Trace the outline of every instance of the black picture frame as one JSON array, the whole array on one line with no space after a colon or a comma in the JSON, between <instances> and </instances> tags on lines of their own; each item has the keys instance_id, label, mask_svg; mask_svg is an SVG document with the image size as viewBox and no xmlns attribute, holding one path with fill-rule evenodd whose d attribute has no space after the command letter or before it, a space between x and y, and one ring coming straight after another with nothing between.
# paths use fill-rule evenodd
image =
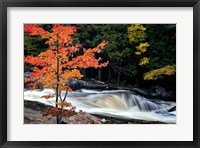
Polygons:
<instances>
[{"instance_id":1,"label":"black picture frame","mask_svg":"<svg viewBox=\"0 0 200 148\"><path fill-rule=\"evenodd\" d=\"M199 99L200 95L199 86L200 82L199 78L200 72L200 57L200 36L200 4L199 0L94 0L32 0L1 0L0 3L0 33L1 31L0 40L0 146L3 148L7 148L36 147L74 147L89 147L93 148L102 147L139 147L143 148L150 147L168 147L173 148L178 147L191 148L200 147L200 130L199 126L200 122L200 103ZM193 141L154 141L150 142L146 141L138 142L140 141L119 141L115 142L111 141L64 141L60 142L56 141L20 141L7 141L7 77L7 7L193 7L193 58L193 97Z\"/></svg>"}]
</instances>

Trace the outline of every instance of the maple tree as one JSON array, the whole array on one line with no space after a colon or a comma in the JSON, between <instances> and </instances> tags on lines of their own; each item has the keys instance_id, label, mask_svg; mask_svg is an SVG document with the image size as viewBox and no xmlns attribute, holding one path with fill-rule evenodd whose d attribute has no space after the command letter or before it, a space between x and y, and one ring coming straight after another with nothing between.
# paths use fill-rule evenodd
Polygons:
<instances>
[{"instance_id":1,"label":"maple tree","mask_svg":"<svg viewBox=\"0 0 200 148\"><path fill-rule=\"evenodd\" d=\"M27 83L30 88L37 88L38 84L42 83L44 88L54 88L56 91L56 93L43 96L41 98L49 99L56 96L56 110L55 108L47 112L52 112L57 115L60 115L58 108L60 106L63 114L63 107L72 107L70 111L74 112L74 107L69 103L65 101L68 92L73 91L70 87L66 85L66 82L72 79L81 79L83 76L80 71L81 68L90 68L88 67L99 68L104 67L108 65L108 61L103 63L101 58L96 58L95 54L100 53L104 46L108 44L108 41L104 41L94 48L85 49L79 44L73 45L71 36L75 34L77 29L75 26L63 26L59 24L54 24L51 32L47 31L40 27L35 24L25 24L24 27L24 32L28 33L29 36L38 36L46 40L46 43L49 47L49 49L43 52L36 56L30 55L25 57L24 61L28 64L33 66L33 70L30 73L30 78L26 78L24 81ZM63 99L61 95L61 91L66 91ZM82 52L82 54L79 53L80 49Z\"/></svg>"}]
</instances>

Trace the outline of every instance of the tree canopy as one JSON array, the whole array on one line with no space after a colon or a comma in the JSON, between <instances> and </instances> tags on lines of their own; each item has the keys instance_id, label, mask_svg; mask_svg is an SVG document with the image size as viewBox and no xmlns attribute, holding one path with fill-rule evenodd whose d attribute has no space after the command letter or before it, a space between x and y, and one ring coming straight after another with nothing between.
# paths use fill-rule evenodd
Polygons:
<instances>
[{"instance_id":1,"label":"tree canopy","mask_svg":"<svg viewBox=\"0 0 200 148\"><path fill-rule=\"evenodd\" d=\"M78 52L72 52L70 58L73 59L78 56L84 61L78 63L83 66L78 68L82 79L96 79L108 83L117 85L134 86L144 86L149 81L155 81L159 80L165 81L165 78L171 77L173 80L175 77L176 51L176 24L62 24L63 27L71 28L71 35L66 36L63 40L59 41L59 45L64 46L64 42L70 41L70 43L65 45L74 50L78 50ZM55 25L49 24L40 24L37 26L46 31L35 36L36 32L32 32L32 37L25 29L25 38L24 42L25 56L32 56L36 57L42 53L40 52L48 52L50 45L53 51L56 45L55 40L48 37L55 30ZM92 54L98 62L102 59L109 62L106 67L101 65L96 70L94 66L87 66L87 64L83 64L85 59L89 60L91 58L81 57L81 55L85 54L86 49L93 49L99 46L104 40L108 41L110 43L103 47L105 49ZM80 45L82 46L75 46Z\"/></svg>"}]
</instances>

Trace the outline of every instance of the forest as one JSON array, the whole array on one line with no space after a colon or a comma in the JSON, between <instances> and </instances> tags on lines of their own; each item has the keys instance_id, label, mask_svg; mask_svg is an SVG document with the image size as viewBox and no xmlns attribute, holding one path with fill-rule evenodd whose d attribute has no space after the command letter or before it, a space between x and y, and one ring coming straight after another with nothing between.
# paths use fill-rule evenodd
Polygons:
<instances>
[{"instance_id":1,"label":"forest","mask_svg":"<svg viewBox=\"0 0 200 148\"><path fill-rule=\"evenodd\" d=\"M176 123L176 24L25 24L24 27L24 113L24 123L29 124L91 124L141 124Z\"/></svg>"}]
</instances>

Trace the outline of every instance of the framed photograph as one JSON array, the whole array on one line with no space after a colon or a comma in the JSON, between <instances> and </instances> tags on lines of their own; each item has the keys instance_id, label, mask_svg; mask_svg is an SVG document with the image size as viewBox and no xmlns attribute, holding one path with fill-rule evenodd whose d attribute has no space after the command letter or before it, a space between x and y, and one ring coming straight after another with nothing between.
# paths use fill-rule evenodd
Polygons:
<instances>
[{"instance_id":1,"label":"framed photograph","mask_svg":"<svg viewBox=\"0 0 200 148\"><path fill-rule=\"evenodd\" d=\"M0 102L1 108L0 115L1 119L0 126L1 147L95 147L199 147L199 114L199 62L199 4L199 0L190 0L174 1L166 0L162 1L110 0L106 1L78 0L50 0L35 0L23 1L7 0L1 2L1 36L0 41L1 77Z\"/></svg>"}]
</instances>

